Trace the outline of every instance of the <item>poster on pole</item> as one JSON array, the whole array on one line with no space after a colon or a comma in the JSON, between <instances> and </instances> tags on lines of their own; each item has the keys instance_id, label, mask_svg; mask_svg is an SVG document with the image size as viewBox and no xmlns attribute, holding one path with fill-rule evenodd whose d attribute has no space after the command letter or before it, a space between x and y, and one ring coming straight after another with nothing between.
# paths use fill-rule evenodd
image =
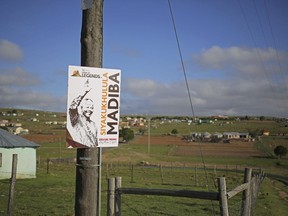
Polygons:
<instances>
[{"instance_id":1,"label":"poster on pole","mask_svg":"<svg viewBox=\"0 0 288 216\"><path fill-rule=\"evenodd\" d=\"M119 129L120 107L120 96L121 74L121 70L78 66L69 66L68 73L68 86L67 109L66 143L68 148L74 147L81 148L106 147L117 147L119 142Z\"/></svg>"}]
</instances>

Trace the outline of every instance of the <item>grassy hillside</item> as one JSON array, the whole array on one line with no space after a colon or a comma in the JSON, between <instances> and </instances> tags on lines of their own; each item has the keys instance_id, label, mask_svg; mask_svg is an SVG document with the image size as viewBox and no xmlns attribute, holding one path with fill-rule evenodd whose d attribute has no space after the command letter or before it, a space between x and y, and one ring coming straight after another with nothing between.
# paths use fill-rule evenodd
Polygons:
<instances>
[{"instance_id":1,"label":"grassy hillside","mask_svg":"<svg viewBox=\"0 0 288 216\"><path fill-rule=\"evenodd\" d=\"M261 167L265 172L288 177L288 163L287 156L280 160L275 157L261 157L249 156L242 157L228 156L207 156L204 151L202 155L192 155L179 150L178 146L180 141L176 141L169 136L162 134L169 134L173 129L177 129L178 133L175 137L181 140L181 136L193 132L223 132L231 131L259 133L264 128L270 131L271 136L262 136L259 142L255 143L255 148L267 155L273 152L273 148L278 145L283 145L288 148L288 136L283 134L288 134L288 129L283 122L271 120L248 120L238 121L229 119L218 121L213 124L189 124L185 122L164 122L160 120L151 120L151 138L148 152L147 124L140 129L145 132L142 136L144 142L139 140L139 135L133 140L124 144L120 144L118 148L103 148L102 185L102 215L106 214L106 203L107 177L122 176L124 187L165 188L178 190L183 189L205 191L216 191L215 180L218 176L226 176L229 190L242 183L243 177L243 171L245 167L253 167L257 172ZM12 122L21 122L23 128L29 129L30 134L25 137L41 144L37 151L38 162L37 167L37 179L16 180L14 215L73 215L75 191L75 162L50 163L48 171L47 158L76 158L76 150L65 148L65 128L58 125L47 125L46 121L67 121L61 113L25 110L17 110L17 116L0 116L0 120L6 119ZM147 196L125 195L123 199L123 215L192 215L212 215L212 211L219 216L219 207L218 202L213 202L193 199ZM285 215L288 210L287 200L288 196L287 185L267 177L263 182L255 208L254 215ZM9 180L0 180L0 215L4 215L7 207ZM230 215L239 215L241 207L241 196L229 201ZM154 167L137 166L143 161L148 163ZM12 112L12 109L0 109L0 112ZM186 143L185 149L192 148L192 143ZM162 139L161 144L155 141L158 136ZM132 127L135 132L139 132L140 127ZM28 120L32 118L37 118L36 123ZM203 170L204 164L207 169L207 174ZM164 168L161 174L160 165ZM202 148L200 142L198 151ZM218 144L213 144L216 149Z\"/></svg>"},{"instance_id":2,"label":"grassy hillside","mask_svg":"<svg viewBox=\"0 0 288 216\"><path fill-rule=\"evenodd\" d=\"M65 164L51 164L47 173L47 164L43 162L38 166L36 179L17 180L15 188L14 215L73 215L74 210L75 184L75 164L71 163ZM107 163L103 164L102 181L102 202L101 207L102 211L102 215L106 215L107 201L106 202L107 186L106 177L122 176L122 183L124 187L156 188L163 189L207 191L217 191L213 175L215 171L211 170L205 174L198 166L197 175L193 167L182 169L174 167L163 167L162 175L159 167L149 168L142 166L134 166L132 179L131 166L117 166L117 163ZM194 199L169 197L129 195L122 195L122 215L137 215L189 215L193 214L198 216L213 215L212 212L219 216L219 202ZM266 178L263 183L254 210L254 215L284 215L288 212L287 197L287 187L280 182ZM216 174L220 176L225 175L228 187L228 191L241 184L243 177L243 173L229 172L219 169ZM4 215L7 207L9 180L0 180L0 215ZM231 215L239 215L241 210L241 194L240 194L228 201L229 207L229 211Z\"/></svg>"}]
</instances>

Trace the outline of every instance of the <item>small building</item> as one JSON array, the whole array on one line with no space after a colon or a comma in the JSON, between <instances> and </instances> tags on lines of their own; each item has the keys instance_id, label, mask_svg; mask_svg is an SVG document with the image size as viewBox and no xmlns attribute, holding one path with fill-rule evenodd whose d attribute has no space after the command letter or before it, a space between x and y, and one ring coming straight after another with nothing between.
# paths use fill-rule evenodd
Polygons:
<instances>
[{"instance_id":1,"label":"small building","mask_svg":"<svg viewBox=\"0 0 288 216\"><path fill-rule=\"evenodd\" d=\"M40 121L36 118L29 118L28 121L35 122Z\"/></svg>"},{"instance_id":2,"label":"small building","mask_svg":"<svg viewBox=\"0 0 288 216\"><path fill-rule=\"evenodd\" d=\"M9 125L9 120L0 120L0 126L5 127Z\"/></svg>"},{"instance_id":3,"label":"small building","mask_svg":"<svg viewBox=\"0 0 288 216\"><path fill-rule=\"evenodd\" d=\"M128 127L129 126L129 122L120 122L120 127Z\"/></svg>"},{"instance_id":4,"label":"small building","mask_svg":"<svg viewBox=\"0 0 288 216\"><path fill-rule=\"evenodd\" d=\"M223 138L223 134L218 132L216 132L212 134L212 137L220 139Z\"/></svg>"},{"instance_id":5,"label":"small building","mask_svg":"<svg viewBox=\"0 0 288 216\"><path fill-rule=\"evenodd\" d=\"M230 139L235 139L248 140L249 138L249 133L233 132L224 132L223 135L224 138L227 139L232 140Z\"/></svg>"},{"instance_id":6,"label":"small building","mask_svg":"<svg viewBox=\"0 0 288 216\"><path fill-rule=\"evenodd\" d=\"M29 132L29 130L28 129L24 129L21 127L7 127L8 131L12 134L17 135L23 134L21 135L25 134L28 134Z\"/></svg>"},{"instance_id":7,"label":"small building","mask_svg":"<svg viewBox=\"0 0 288 216\"><path fill-rule=\"evenodd\" d=\"M202 135L203 138L206 139L210 139L211 138L211 134L208 132L204 132Z\"/></svg>"},{"instance_id":8,"label":"small building","mask_svg":"<svg viewBox=\"0 0 288 216\"><path fill-rule=\"evenodd\" d=\"M241 132L239 134L239 138L242 139L246 140L249 139L249 133L245 133Z\"/></svg>"},{"instance_id":9,"label":"small building","mask_svg":"<svg viewBox=\"0 0 288 216\"><path fill-rule=\"evenodd\" d=\"M11 177L12 164L13 154L17 154L17 171L16 178L36 178L36 149L41 146L33 142L27 140L19 136L11 134L7 131L0 129L0 179L7 179Z\"/></svg>"},{"instance_id":10,"label":"small building","mask_svg":"<svg viewBox=\"0 0 288 216\"><path fill-rule=\"evenodd\" d=\"M224 138L229 139L239 139L240 137L239 133L237 132L224 132L223 135Z\"/></svg>"},{"instance_id":11,"label":"small building","mask_svg":"<svg viewBox=\"0 0 288 216\"><path fill-rule=\"evenodd\" d=\"M18 122L13 122L9 124L11 127L22 127L22 123Z\"/></svg>"},{"instance_id":12,"label":"small building","mask_svg":"<svg viewBox=\"0 0 288 216\"><path fill-rule=\"evenodd\" d=\"M269 130L267 129L263 129L262 131L262 135L267 136L271 135L270 134Z\"/></svg>"}]
</instances>

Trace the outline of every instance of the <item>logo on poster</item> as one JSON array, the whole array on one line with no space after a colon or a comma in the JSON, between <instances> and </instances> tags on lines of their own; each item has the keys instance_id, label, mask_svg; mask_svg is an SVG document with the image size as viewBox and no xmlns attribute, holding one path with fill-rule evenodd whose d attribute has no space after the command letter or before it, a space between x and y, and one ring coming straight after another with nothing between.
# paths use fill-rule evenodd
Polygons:
<instances>
[{"instance_id":1,"label":"logo on poster","mask_svg":"<svg viewBox=\"0 0 288 216\"><path fill-rule=\"evenodd\" d=\"M95 78L100 78L102 77L98 74L92 73L89 72L91 71L86 71L83 69L81 73L81 75L79 71L80 70L74 70L72 74L72 76L76 77L80 77Z\"/></svg>"}]
</instances>

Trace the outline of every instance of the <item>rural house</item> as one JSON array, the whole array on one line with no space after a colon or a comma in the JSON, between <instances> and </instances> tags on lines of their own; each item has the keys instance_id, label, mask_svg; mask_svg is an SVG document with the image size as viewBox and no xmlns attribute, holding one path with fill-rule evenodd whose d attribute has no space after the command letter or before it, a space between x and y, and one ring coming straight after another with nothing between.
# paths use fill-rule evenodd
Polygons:
<instances>
[{"instance_id":1,"label":"rural house","mask_svg":"<svg viewBox=\"0 0 288 216\"><path fill-rule=\"evenodd\" d=\"M14 127L7 127L8 131L12 134L18 135L23 134L21 135L25 134L28 134L29 132L29 130L27 129L23 129L22 127L18 127L16 126Z\"/></svg>"},{"instance_id":2,"label":"rural house","mask_svg":"<svg viewBox=\"0 0 288 216\"><path fill-rule=\"evenodd\" d=\"M224 138L229 139L237 139L248 140L249 138L249 133L232 132L231 132L224 132L223 135Z\"/></svg>"},{"instance_id":3,"label":"rural house","mask_svg":"<svg viewBox=\"0 0 288 216\"><path fill-rule=\"evenodd\" d=\"M0 129L0 179L6 179L11 177L12 164L13 154L17 154L18 161L17 164L17 173L16 178L36 178L36 148L41 146L37 144L29 141L19 136L12 134L7 131Z\"/></svg>"},{"instance_id":4,"label":"rural house","mask_svg":"<svg viewBox=\"0 0 288 216\"><path fill-rule=\"evenodd\" d=\"M263 129L262 131L262 135L267 136L271 135L270 134L269 130L267 129Z\"/></svg>"}]
</instances>

